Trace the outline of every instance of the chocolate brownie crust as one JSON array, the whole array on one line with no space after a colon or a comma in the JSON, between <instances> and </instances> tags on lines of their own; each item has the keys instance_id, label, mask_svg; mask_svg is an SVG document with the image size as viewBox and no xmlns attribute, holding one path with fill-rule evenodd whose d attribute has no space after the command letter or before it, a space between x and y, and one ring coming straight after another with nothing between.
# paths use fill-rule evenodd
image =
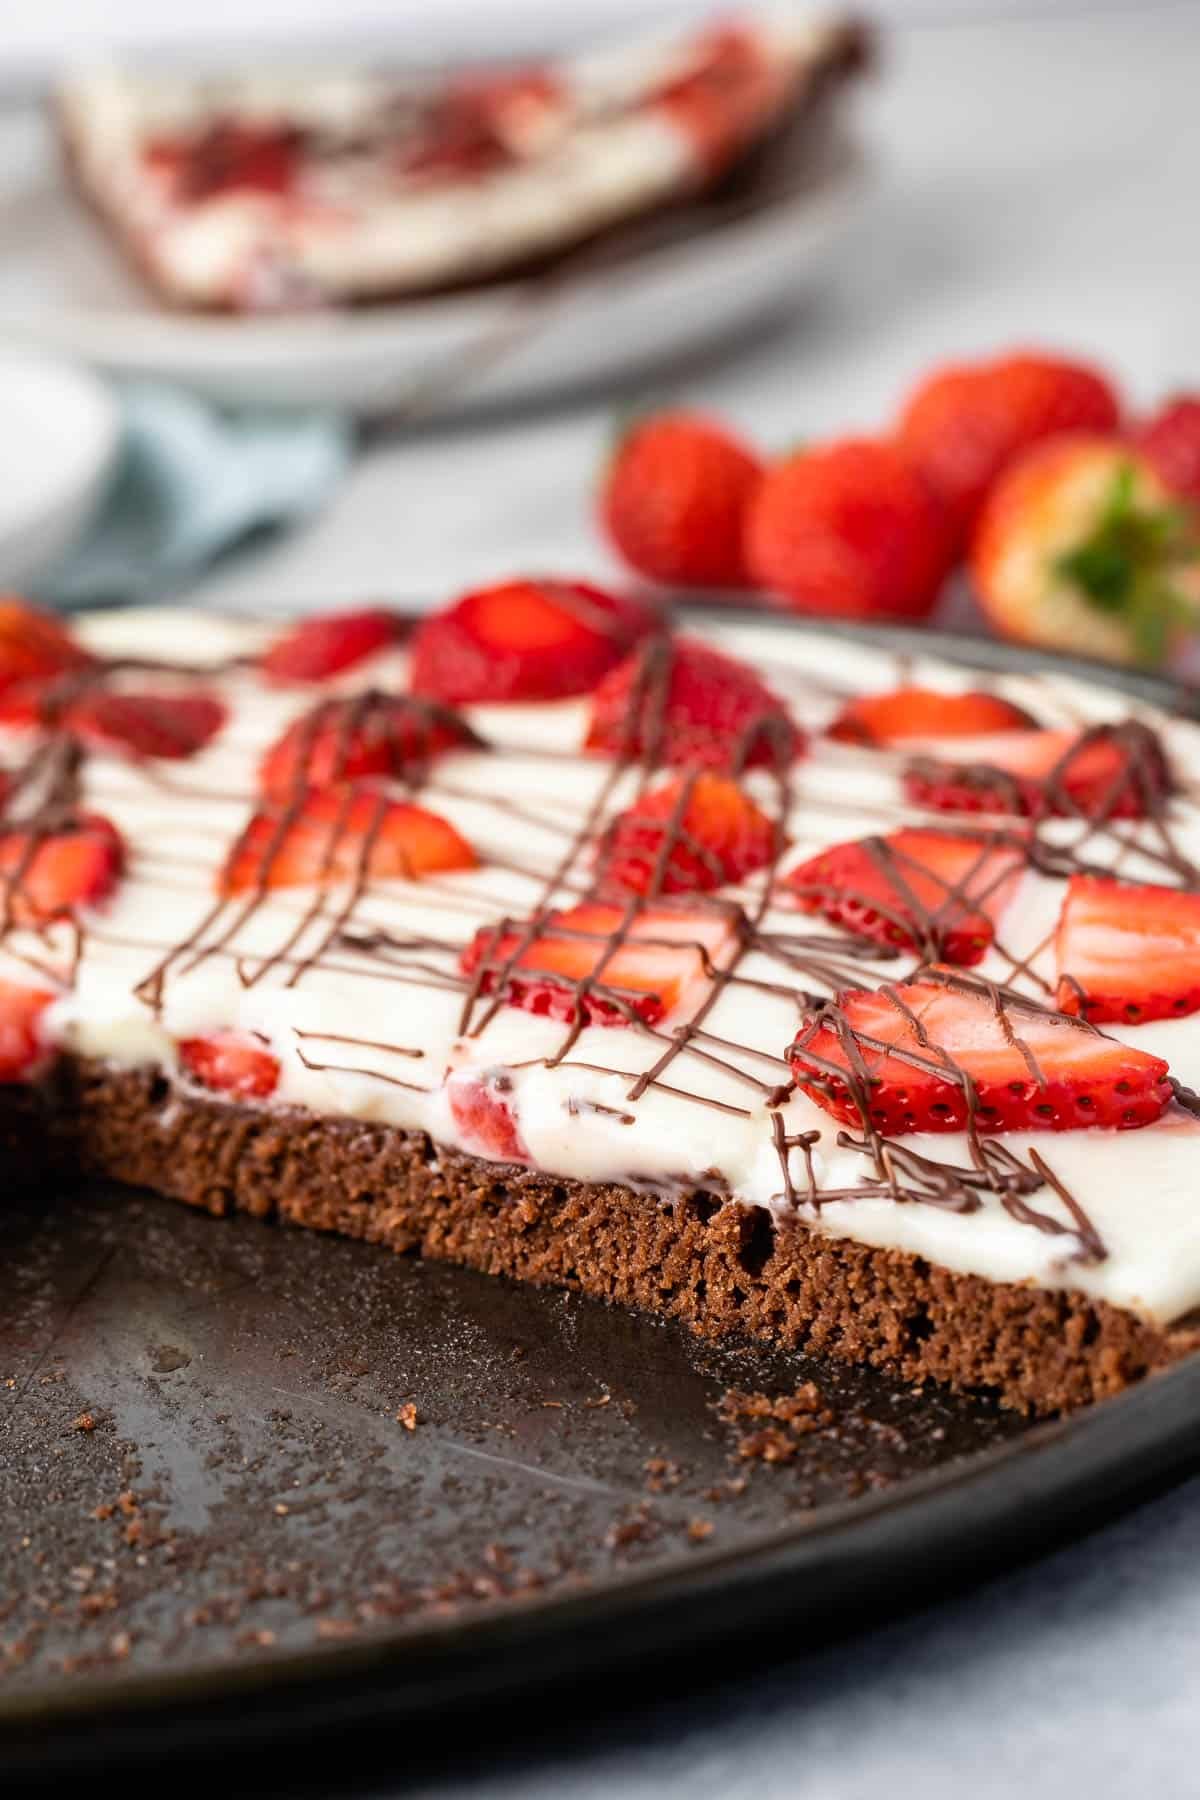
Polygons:
<instances>
[{"instance_id":1,"label":"chocolate brownie crust","mask_svg":"<svg viewBox=\"0 0 1200 1800\"><path fill-rule=\"evenodd\" d=\"M120 1070L81 1061L60 1067L50 1118L37 1132L74 1166L147 1187L219 1216L237 1211L349 1237L527 1282L575 1289L610 1302L682 1320L703 1336L742 1334L880 1369L908 1381L937 1380L960 1390L992 1392L1007 1406L1042 1415L1112 1394L1200 1345L1200 1330L1158 1328L1121 1309L1075 1292L993 1282L933 1266L912 1254L869 1247L694 1189L663 1195L563 1179L441 1148L420 1133L286 1109L244 1107L174 1085L156 1070ZM4 1140L26 1158L32 1124L10 1106Z\"/></svg>"}]
</instances>

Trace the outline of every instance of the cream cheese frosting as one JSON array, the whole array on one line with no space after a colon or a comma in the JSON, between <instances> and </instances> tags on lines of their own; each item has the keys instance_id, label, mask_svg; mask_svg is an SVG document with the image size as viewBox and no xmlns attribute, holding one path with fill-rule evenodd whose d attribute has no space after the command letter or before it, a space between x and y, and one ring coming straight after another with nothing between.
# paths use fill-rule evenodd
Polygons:
<instances>
[{"instance_id":1,"label":"cream cheese frosting","mask_svg":"<svg viewBox=\"0 0 1200 1800\"><path fill-rule=\"evenodd\" d=\"M228 703L228 723L206 748L186 761L139 764L92 752L83 772L83 804L118 825L130 854L118 891L88 916L77 963L73 933L12 933L0 953L0 976L29 983L31 966L59 968L65 989L47 1016L49 1035L68 1050L123 1066L161 1065L186 1081L175 1050L180 1040L232 1028L260 1034L282 1067L272 1104L426 1130L435 1142L480 1153L454 1123L452 1086L500 1071L533 1164L551 1174L663 1191L696 1186L803 1221L814 1230L905 1251L986 1279L1079 1289L1164 1324L1200 1305L1200 1120L1176 1106L1144 1130L1012 1133L1002 1141L1020 1155L1036 1149L1085 1209L1108 1254L1084 1261L1066 1209L1050 1188L1038 1192L1037 1209L1063 1223L1058 1235L1023 1224L990 1192L970 1214L872 1196L811 1206L801 1154L792 1149L790 1194L775 1135L816 1134L809 1151L818 1188L845 1189L863 1181L863 1156L837 1144L837 1124L799 1092L773 1111L767 1096L788 1078L784 1056L802 1017L797 991L833 991L763 947L747 952L693 1040L673 1043L671 1015L653 1033L589 1025L559 1061L564 1025L507 1005L491 1010L481 1030L464 1033L459 953L480 926L531 913L613 770L609 761L582 753L589 701L464 708L489 750L452 752L436 760L418 798L455 825L479 853L478 869L416 881L373 881L357 899L332 886L315 912L311 890L275 889L225 938L229 913L195 937L214 907L214 877L252 808L259 756L317 697L311 688L269 686L245 663L265 638L261 626L171 611L140 610L85 618L79 633L98 652L213 667L205 683ZM784 871L821 848L920 816L901 797L899 758L820 736L846 694L890 689L901 679L952 691L980 685L980 674L928 657L905 660L855 642L752 619L698 633L762 671L811 740L794 771ZM1200 809L1187 778L1200 764L1200 727L1131 703L1123 693L1056 674L990 675L986 683L1048 725L1086 725L1138 715L1158 730L1183 788L1171 801L1172 836L1182 851L1200 861ZM1030 870L1004 915L1006 949L1052 977L1050 944L1063 884ZM1112 1035L1164 1057L1182 1083L1200 1086L1200 1016L1111 1030ZM896 978L896 962L840 953L837 929L772 903L762 933L819 935L845 986ZM1127 824L1089 844L1089 856L1144 880L1160 879L1151 824ZM405 654L389 650L319 690L404 689ZM903 1140L942 1163L968 1163L967 1139L945 1134ZM570 906L589 880L586 854L569 869L550 898ZM628 771L606 797L610 814L634 795L637 777ZM0 762L16 764L29 740L0 732ZM638 1094L633 1088L670 1047L670 1069ZM761 895L760 876L729 892L752 910ZM993 951L979 972L1011 980L1011 965ZM770 778L751 770L745 781L769 806ZM1044 827L1068 841L1078 825ZM157 970L157 1006L146 997Z\"/></svg>"}]
</instances>

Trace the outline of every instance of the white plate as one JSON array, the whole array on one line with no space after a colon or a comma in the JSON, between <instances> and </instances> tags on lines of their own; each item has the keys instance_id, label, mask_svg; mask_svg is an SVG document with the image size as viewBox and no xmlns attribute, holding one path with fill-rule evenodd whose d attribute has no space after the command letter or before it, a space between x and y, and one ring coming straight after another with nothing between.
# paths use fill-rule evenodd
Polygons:
<instances>
[{"instance_id":1,"label":"white plate","mask_svg":"<svg viewBox=\"0 0 1200 1800\"><path fill-rule=\"evenodd\" d=\"M17 587L66 551L82 529L112 471L121 434L117 406L103 384L88 371L17 346L0 349L0 410L5 424L0 443L0 589Z\"/></svg>"},{"instance_id":2,"label":"white plate","mask_svg":"<svg viewBox=\"0 0 1200 1800\"><path fill-rule=\"evenodd\" d=\"M372 416L414 406L425 413L455 405L523 399L611 379L731 334L754 319L795 300L826 274L867 186L867 162L857 146L833 136L784 196L756 206L680 243L648 249L620 263L587 269L586 257L574 276L556 288L526 281L465 295L329 314L240 320L177 314L155 305L63 182L49 132L35 113L0 118L0 329L70 352L112 372L157 376L184 383L225 403L332 404Z\"/></svg>"}]
</instances>

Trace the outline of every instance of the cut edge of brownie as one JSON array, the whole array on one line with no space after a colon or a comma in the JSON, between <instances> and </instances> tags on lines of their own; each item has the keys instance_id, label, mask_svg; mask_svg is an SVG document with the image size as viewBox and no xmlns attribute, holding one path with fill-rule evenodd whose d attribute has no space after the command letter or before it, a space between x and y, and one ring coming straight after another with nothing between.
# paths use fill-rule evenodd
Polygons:
<instances>
[{"instance_id":1,"label":"cut edge of brownie","mask_svg":"<svg viewBox=\"0 0 1200 1800\"><path fill-rule=\"evenodd\" d=\"M941 1267L911 1253L869 1246L691 1185L668 1193L612 1184L588 1183L485 1160L434 1144L424 1133L288 1108L245 1106L183 1087L158 1070L67 1059L57 1067L48 1106L10 1090L0 1113L0 1146L10 1169L45 1167L47 1159L159 1192L216 1215L238 1212L328 1232L530 1283L570 1289L629 1308L678 1319L703 1337L737 1335L877 1369L908 1382L936 1381L1028 1413L1050 1415L1108 1396L1200 1347L1200 1328L1159 1326L1081 1291L993 1281Z\"/></svg>"}]
</instances>

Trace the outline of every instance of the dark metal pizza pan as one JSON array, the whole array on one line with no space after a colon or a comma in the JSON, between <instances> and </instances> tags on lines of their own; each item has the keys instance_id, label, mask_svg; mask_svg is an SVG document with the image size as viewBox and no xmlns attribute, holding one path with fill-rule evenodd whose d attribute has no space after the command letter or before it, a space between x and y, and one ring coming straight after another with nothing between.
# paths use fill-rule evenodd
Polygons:
<instances>
[{"instance_id":1,"label":"dark metal pizza pan","mask_svg":"<svg viewBox=\"0 0 1200 1800\"><path fill-rule=\"evenodd\" d=\"M242 1219L217 1223L145 1194L95 1186L5 1202L0 1229L0 1771L62 1775L143 1756L290 1750L355 1725L456 1742L453 1720L470 1707L473 1738L522 1698L563 1710L599 1703L603 1678L653 1662L658 1684L703 1668L718 1639L739 1638L742 1659L798 1640L813 1645L1076 1533L1200 1462L1200 1360L1067 1421L1033 1427L991 1406L759 1349L703 1345L676 1328L571 1295L547 1293ZM757 1422L729 1392L786 1396L811 1378L821 1392L818 1430L782 1428L767 1461ZM888 642L1016 668L1029 659L969 639L897 633ZM1161 682L1058 663L1154 699L1183 699Z\"/></svg>"}]
</instances>

